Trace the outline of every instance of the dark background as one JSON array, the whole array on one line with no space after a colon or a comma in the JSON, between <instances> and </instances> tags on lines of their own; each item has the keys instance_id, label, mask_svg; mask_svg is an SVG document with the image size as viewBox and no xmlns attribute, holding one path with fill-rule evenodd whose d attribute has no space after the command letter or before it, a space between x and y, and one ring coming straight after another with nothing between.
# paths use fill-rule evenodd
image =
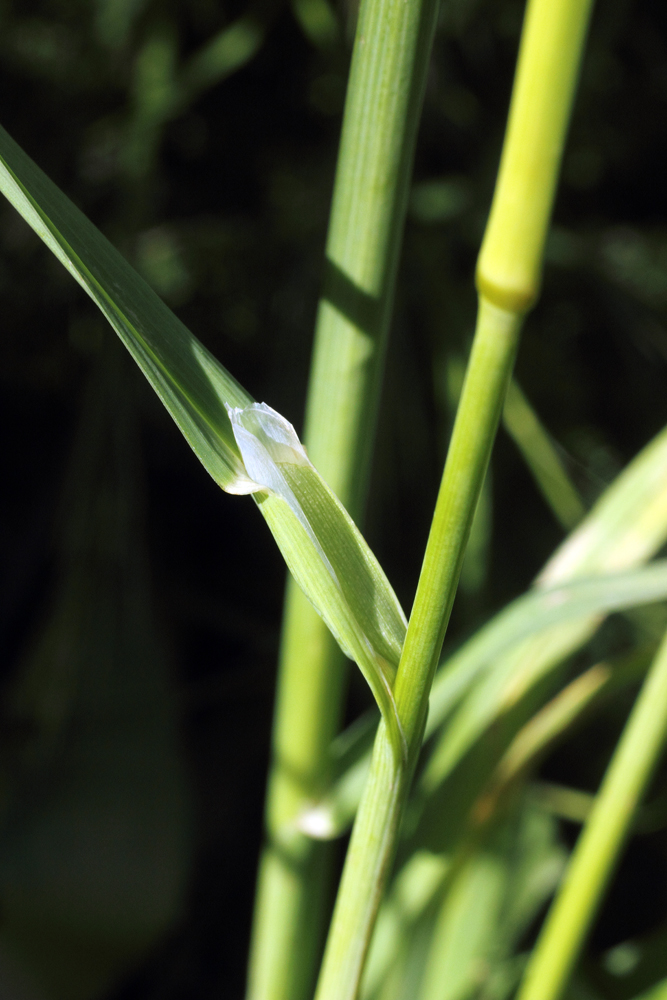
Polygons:
<instances>
[{"instance_id":1,"label":"dark background","mask_svg":"<svg viewBox=\"0 0 667 1000\"><path fill-rule=\"evenodd\" d=\"M284 570L268 531L250 500L222 494L205 473L81 290L7 204L0 204L0 430L3 456L1 605L2 671L0 926L9 1000L38 996L16 970L17 958L58 997L81 998L106 989L109 999L242 996L267 761ZM0 3L0 123L136 265L186 323L257 400L265 400L300 428L354 16L353 0L336 5L339 36L309 36L292 9L278 2L249 8L265 37L256 54L172 109L164 95L202 45L248 11L235 0L5 0ZM606 0L596 12L564 166L540 303L528 319L517 368L518 381L553 437L587 506L667 420L667 8L657 0ZM446 447L457 378L474 322L473 269L497 168L523 9L515 0L450 0L443 4L428 83L388 361L367 523L368 536L407 610L410 606ZM501 430L491 464L489 535L453 615L449 642L455 643L526 587L563 536L510 438ZM652 840L608 907L594 946L606 947L665 918L665 853ZM609 718L547 763L545 773L579 787L593 787L618 730ZM349 717L369 703L364 683L352 678Z\"/></svg>"}]
</instances>

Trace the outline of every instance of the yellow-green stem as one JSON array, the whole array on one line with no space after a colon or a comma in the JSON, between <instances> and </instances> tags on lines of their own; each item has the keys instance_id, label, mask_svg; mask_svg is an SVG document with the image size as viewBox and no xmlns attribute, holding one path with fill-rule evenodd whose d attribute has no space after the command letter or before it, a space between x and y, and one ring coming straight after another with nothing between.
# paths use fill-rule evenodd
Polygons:
<instances>
[{"instance_id":1,"label":"yellow-green stem","mask_svg":"<svg viewBox=\"0 0 667 1000\"><path fill-rule=\"evenodd\" d=\"M498 305L511 310L526 311L538 297L544 247L579 67L593 0L530 0L525 17L506 135L492 207L477 266L477 286L481 294Z\"/></svg>"},{"instance_id":2,"label":"yellow-green stem","mask_svg":"<svg viewBox=\"0 0 667 1000\"><path fill-rule=\"evenodd\" d=\"M477 326L465 382L450 446L395 687L395 698L411 756L415 758L420 749L430 690L455 595L466 543L486 470L518 344L522 316L502 309L480 297Z\"/></svg>"},{"instance_id":3,"label":"yellow-green stem","mask_svg":"<svg viewBox=\"0 0 667 1000\"><path fill-rule=\"evenodd\" d=\"M395 687L395 697L408 748L408 764L395 762L383 724L378 731L368 782L358 811L336 904L315 1000L355 1000L383 888L393 858L402 809L423 737L430 688L456 590L468 535L486 470L517 347L522 317L538 294L543 249L590 8L590 0L531 0L525 23L509 123L493 205L478 264L477 275L480 303L476 333Z\"/></svg>"},{"instance_id":4,"label":"yellow-green stem","mask_svg":"<svg viewBox=\"0 0 667 1000\"><path fill-rule=\"evenodd\" d=\"M383 724L379 727L370 772L353 831L315 1000L355 1000L385 880L392 861L403 804L422 741L429 692L453 602L468 535L486 469L518 343L521 317L481 300L477 330L451 442L395 688L398 709L408 744L408 764L404 767L396 762Z\"/></svg>"},{"instance_id":5,"label":"yellow-green stem","mask_svg":"<svg viewBox=\"0 0 667 1000\"><path fill-rule=\"evenodd\" d=\"M612 759L585 827L578 841L562 887L551 909L526 972L517 1000L555 1000L562 995L631 826L636 811L667 737L667 635L650 670Z\"/></svg>"}]
</instances>

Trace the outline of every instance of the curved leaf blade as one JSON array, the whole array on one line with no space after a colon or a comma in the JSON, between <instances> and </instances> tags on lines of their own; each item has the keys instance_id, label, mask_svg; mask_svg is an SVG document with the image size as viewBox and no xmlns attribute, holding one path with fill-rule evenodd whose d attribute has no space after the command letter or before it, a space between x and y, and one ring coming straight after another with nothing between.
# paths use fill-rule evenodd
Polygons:
<instances>
[{"instance_id":1,"label":"curved leaf blade","mask_svg":"<svg viewBox=\"0 0 667 1000\"><path fill-rule=\"evenodd\" d=\"M234 492L249 492L243 488L246 478L225 406L247 406L253 399L192 334L126 260L85 216L32 161L4 130L0 127L0 189L8 199L98 306L129 351L206 469L222 488Z\"/></svg>"},{"instance_id":2,"label":"curved leaf blade","mask_svg":"<svg viewBox=\"0 0 667 1000\"><path fill-rule=\"evenodd\" d=\"M143 372L208 472L226 492L241 494L254 494L292 573L345 652L359 665L371 688L387 724L397 756L405 757L405 741L391 691L408 623L394 593L375 557L345 510L311 464L291 424L265 404L254 404L251 397L178 319L116 249L0 127L0 189L102 311Z\"/></svg>"}]
</instances>

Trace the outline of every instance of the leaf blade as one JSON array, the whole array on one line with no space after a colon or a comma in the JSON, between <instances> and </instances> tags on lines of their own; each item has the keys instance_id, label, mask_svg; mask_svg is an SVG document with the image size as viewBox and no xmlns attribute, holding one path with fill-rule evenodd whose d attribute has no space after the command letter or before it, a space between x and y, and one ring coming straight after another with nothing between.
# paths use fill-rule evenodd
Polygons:
<instances>
[{"instance_id":1,"label":"leaf blade","mask_svg":"<svg viewBox=\"0 0 667 1000\"><path fill-rule=\"evenodd\" d=\"M247 406L252 398L199 342L115 248L0 127L0 189L101 310L129 351L206 469L224 490L244 482L245 474L224 405Z\"/></svg>"},{"instance_id":2,"label":"leaf blade","mask_svg":"<svg viewBox=\"0 0 667 1000\"><path fill-rule=\"evenodd\" d=\"M397 757L405 757L406 745L391 688L408 624L389 582L354 523L308 459L291 424L265 404L257 404L180 321L116 249L0 127L0 189L102 311L143 372L205 468L226 492L241 494L254 494L292 573L345 652L356 661L369 684L389 728Z\"/></svg>"}]
</instances>

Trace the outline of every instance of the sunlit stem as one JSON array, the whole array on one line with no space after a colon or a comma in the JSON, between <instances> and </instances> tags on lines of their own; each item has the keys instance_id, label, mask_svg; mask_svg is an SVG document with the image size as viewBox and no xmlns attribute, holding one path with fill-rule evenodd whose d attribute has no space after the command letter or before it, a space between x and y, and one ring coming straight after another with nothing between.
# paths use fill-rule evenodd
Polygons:
<instances>
[{"instance_id":1,"label":"sunlit stem","mask_svg":"<svg viewBox=\"0 0 667 1000\"><path fill-rule=\"evenodd\" d=\"M477 286L482 295L505 309L524 311L534 303L539 293L543 253L568 123L593 0L530 0L526 12L506 135L492 207L477 266Z\"/></svg>"},{"instance_id":2,"label":"sunlit stem","mask_svg":"<svg viewBox=\"0 0 667 1000\"><path fill-rule=\"evenodd\" d=\"M467 541L513 365L523 316L538 296L542 255L591 3L580 0L531 0L526 16L506 138L491 213L478 263L477 278L480 301L476 333L395 687L395 699L408 746L408 763L404 767L392 760L388 738L382 725L378 733L369 778L354 826L315 1000L355 1000L381 896L394 854L401 813L423 737L430 688L453 603Z\"/></svg>"},{"instance_id":3,"label":"sunlit stem","mask_svg":"<svg viewBox=\"0 0 667 1000\"><path fill-rule=\"evenodd\" d=\"M654 661L616 749L586 824L578 841L561 889L551 909L527 969L517 1000L557 1000L563 993L632 824L637 809L667 738L667 636Z\"/></svg>"},{"instance_id":4,"label":"sunlit stem","mask_svg":"<svg viewBox=\"0 0 667 1000\"><path fill-rule=\"evenodd\" d=\"M397 765L384 725L378 732L368 782L357 814L315 1000L355 1000L380 899L393 857L402 808L422 741L429 693L454 597L473 516L487 465L518 343L521 317L481 300L477 330L435 512L395 689L396 701L408 744L408 765Z\"/></svg>"}]
</instances>

